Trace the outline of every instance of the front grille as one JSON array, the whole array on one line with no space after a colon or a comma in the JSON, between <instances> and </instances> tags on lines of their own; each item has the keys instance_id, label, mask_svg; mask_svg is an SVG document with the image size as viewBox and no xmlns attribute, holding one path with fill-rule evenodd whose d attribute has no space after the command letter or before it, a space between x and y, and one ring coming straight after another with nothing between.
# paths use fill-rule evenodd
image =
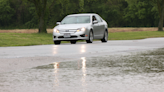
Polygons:
<instances>
[{"instance_id":1,"label":"front grille","mask_svg":"<svg viewBox=\"0 0 164 92\"><path fill-rule=\"evenodd\" d=\"M75 33L77 31L74 29L64 29L60 30L61 35L62 34L65 33Z\"/></svg>"},{"instance_id":2,"label":"front grille","mask_svg":"<svg viewBox=\"0 0 164 92\"><path fill-rule=\"evenodd\" d=\"M65 38L63 36L59 36L58 38Z\"/></svg>"},{"instance_id":3,"label":"front grille","mask_svg":"<svg viewBox=\"0 0 164 92\"><path fill-rule=\"evenodd\" d=\"M69 38L77 38L77 36L72 36ZM64 36L60 36L57 38L64 38Z\"/></svg>"},{"instance_id":4,"label":"front grille","mask_svg":"<svg viewBox=\"0 0 164 92\"><path fill-rule=\"evenodd\" d=\"M77 38L77 36L72 36L69 38Z\"/></svg>"}]
</instances>

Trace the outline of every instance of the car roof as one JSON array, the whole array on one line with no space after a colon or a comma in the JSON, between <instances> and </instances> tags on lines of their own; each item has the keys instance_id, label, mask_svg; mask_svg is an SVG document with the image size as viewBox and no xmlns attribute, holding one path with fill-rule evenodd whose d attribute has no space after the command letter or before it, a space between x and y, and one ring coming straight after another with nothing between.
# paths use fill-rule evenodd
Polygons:
<instances>
[{"instance_id":1,"label":"car roof","mask_svg":"<svg viewBox=\"0 0 164 92\"><path fill-rule=\"evenodd\" d=\"M88 15L89 16L96 15L98 14L92 13L83 13L79 14L71 14L67 16L87 16Z\"/></svg>"}]
</instances>

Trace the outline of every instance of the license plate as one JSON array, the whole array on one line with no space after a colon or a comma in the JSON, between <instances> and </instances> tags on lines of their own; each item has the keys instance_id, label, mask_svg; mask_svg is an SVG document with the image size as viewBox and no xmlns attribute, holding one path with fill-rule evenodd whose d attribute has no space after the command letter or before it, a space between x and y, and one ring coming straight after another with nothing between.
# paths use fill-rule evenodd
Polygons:
<instances>
[{"instance_id":1,"label":"license plate","mask_svg":"<svg viewBox=\"0 0 164 92\"><path fill-rule=\"evenodd\" d=\"M64 38L70 38L70 33L64 33Z\"/></svg>"}]
</instances>

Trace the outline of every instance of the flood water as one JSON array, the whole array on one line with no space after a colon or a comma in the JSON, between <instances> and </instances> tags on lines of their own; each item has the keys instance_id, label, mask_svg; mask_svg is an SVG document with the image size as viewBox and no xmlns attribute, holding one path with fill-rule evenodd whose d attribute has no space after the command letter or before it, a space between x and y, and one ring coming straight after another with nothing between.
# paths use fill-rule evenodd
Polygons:
<instances>
[{"instance_id":1,"label":"flood water","mask_svg":"<svg viewBox=\"0 0 164 92\"><path fill-rule=\"evenodd\" d=\"M14 71L6 73L1 73L0 76L0 92L164 92L164 73L138 73L132 72L128 73L122 72L122 68L121 67L117 67L111 66L111 64L107 65L107 63L104 64L100 62L94 61L94 59L88 59L82 56L79 60L75 61L59 62L55 62L51 64L47 65L40 66L29 69L17 71Z\"/></svg>"}]
</instances>

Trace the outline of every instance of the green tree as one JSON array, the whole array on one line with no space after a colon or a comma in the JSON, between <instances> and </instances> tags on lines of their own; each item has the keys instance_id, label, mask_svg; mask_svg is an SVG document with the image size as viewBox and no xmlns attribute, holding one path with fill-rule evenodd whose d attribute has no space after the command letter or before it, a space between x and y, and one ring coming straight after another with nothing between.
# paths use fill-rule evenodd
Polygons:
<instances>
[{"instance_id":1,"label":"green tree","mask_svg":"<svg viewBox=\"0 0 164 92\"><path fill-rule=\"evenodd\" d=\"M99 14L100 16L108 22L109 27L120 27L124 25L123 18L124 12L123 12L126 7L127 7L127 2L126 4L125 0L100 0L102 1L98 0L87 0L89 1L85 1L84 8L85 8L85 12L89 12L89 13L91 12Z\"/></svg>"},{"instance_id":2,"label":"green tree","mask_svg":"<svg viewBox=\"0 0 164 92\"><path fill-rule=\"evenodd\" d=\"M15 13L14 11L13 16L11 20L10 21L10 26L12 26L16 28L33 28L35 27L36 29L36 24L37 20L38 19L34 19L36 20L36 22L32 21L32 20L37 17L35 12L35 8L34 5L33 5L27 1L23 0L9 0L10 4L10 6L13 10L14 8ZM30 25L34 25L35 22L35 25L35 26L29 26ZM28 22L32 22L30 23ZM29 23L29 25L27 24Z\"/></svg>"},{"instance_id":3,"label":"green tree","mask_svg":"<svg viewBox=\"0 0 164 92\"><path fill-rule=\"evenodd\" d=\"M74 0L27 0L29 1L35 5L37 16L38 14L39 20L39 33L47 33L46 29L47 25L47 23L49 24L51 23L46 21L49 20L52 22L51 20L53 20L52 17L55 17L51 15L56 15L55 20L59 18L62 14L62 16L65 15L69 14L70 13L75 13L75 10L79 9L76 4L79 3L80 7L80 10L78 11L83 12L84 9L83 8L84 0L78 0L80 1ZM60 13L56 13L56 11L58 12ZM55 6L60 5L57 7ZM48 16L50 15L51 17ZM75 7L72 7L73 6ZM58 11L59 10L61 11Z\"/></svg>"},{"instance_id":4,"label":"green tree","mask_svg":"<svg viewBox=\"0 0 164 92\"><path fill-rule=\"evenodd\" d=\"M38 14L39 20L39 33L47 33L46 28L46 20L47 6L47 0L27 0L29 1L35 5L37 16Z\"/></svg>"},{"instance_id":5,"label":"green tree","mask_svg":"<svg viewBox=\"0 0 164 92\"><path fill-rule=\"evenodd\" d=\"M10 24L10 20L12 20L12 15L13 17L15 10L14 12L14 8L13 10L10 6L9 0L0 0L0 25L2 26L6 26Z\"/></svg>"},{"instance_id":6,"label":"green tree","mask_svg":"<svg viewBox=\"0 0 164 92\"><path fill-rule=\"evenodd\" d=\"M79 13L80 12L79 9L79 1L77 0L56 0L56 3L50 8L49 13L48 19L47 24L48 22L47 27L53 28L51 27L54 27L57 21L59 22L60 21L67 15L70 14ZM81 12L83 12L82 10Z\"/></svg>"},{"instance_id":7,"label":"green tree","mask_svg":"<svg viewBox=\"0 0 164 92\"><path fill-rule=\"evenodd\" d=\"M164 15L164 0L156 0L156 1L158 8L159 16L160 16L159 20L158 31L163 31L163 27Z\"/></svg>"},{"instance_id":8,"label":"green tree","mask_svg":"<svg viewBox=\"0 0 164 92\"><path fill-rule=\"evenodd\" d=\"M79 12L84 12L84 0L79 0L79 6L80 8L79 7Z\"/></svg>"},{"instance_id":9,"label":"green tree","mask_svg":"<svg viewBox=\"0 0 164 92\"><path fill-rule=\"evenodd\" d=\"M100 15L104 19L108 22L110 28L111 27L151 27L158 26L159 30L163 30L163 21L164 15L163 2L164 0L0 0L0 28L35 28L39 27L39 33L46 33L46 27L51 28L55 26L57 21L61 21L65 16L69 14L80 13L96 13Z\"/></svg>"},{"instance_id":10,"label":"green tree","mask_svg":"<svg viewBox=\"0 0 164 92\"><path fill-rule=\"evenodd\" d=\"M134 1L130 0L126 0L128 4L128 7L125 9L124 14L124 18L126 22L126 25L129 26L145 27L156 26L155 20L158 19L154 16L158 13L157 12L155 8L157 7L153 6L152 1L148 0L132 0Z\"/></svg>"}]
</instances>

